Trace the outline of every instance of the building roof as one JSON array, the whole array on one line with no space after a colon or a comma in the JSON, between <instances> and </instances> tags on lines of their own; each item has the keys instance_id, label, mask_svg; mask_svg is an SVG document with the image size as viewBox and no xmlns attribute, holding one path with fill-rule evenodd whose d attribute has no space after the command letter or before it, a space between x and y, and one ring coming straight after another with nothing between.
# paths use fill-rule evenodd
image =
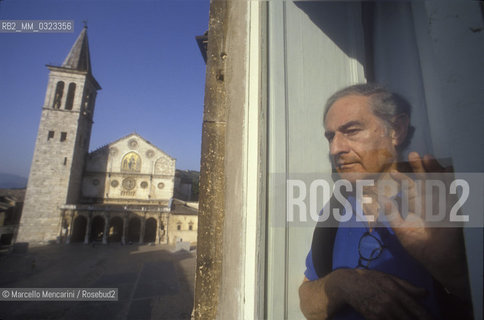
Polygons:
<instances>
[{"instance_id":1,"label":"building roof","mask_svg":"<svg viewBox=\"0 0 484 320\"><path fill-rule=\"evenodd\" d=\"M87 31L87 27L84 27L71 49L69 53L63 63L62 67L76 70L81 71L85 71L91 74L91 68L89 48L88 42Z\"/></svg>"},{"instance_id":2,"label":"building roof","mask_svg":"<svg viewBox=\"0 0 484 320\"><path fill-rule=\"evenodd\" d=\"M144 138L138 134L134 132L131 133L114 141L110 143L100 147L88 153L91 157L98 153L107 152L111 146L112 146L118 143L123 140L126 140L132 137L135 137L143 141L151 146L169 158L173 160L177 159L169 155L158 147L154 145L149 141Z\"/></svg>"},{"instance_id":3,"label":"building roof","mask_svg":"<svg viewBox=\"0 0 484 320\"><path fill-rule=\"evenodd\" d=\"M172 204L171 213L175 215L198 215L198 211L197 209L190 206L185 202L178 199L174 198Z\"/></svg>"},{"instance_id":4,"label":"building roof","mask_svg":"<svg viewBox=\"0 0 484 320\"><path fill-rule=\"evenodd\" d=\"M7 188L3 189L0 189L0 198L5 198L5 197L9 198L13 198L15 202L23 202L24 200L26 188L18 188L20 189L11 188L9 189Z\"/></svg>"},{"instance_id":5,"label":"building roof","mask_svg":"<svg viewBox=\"0 0 484 320\"><path fill-rule=\"evenodd\" d=\"M203 35L197 36L195 38L199 47L201 53L205 63L207 63L207 57L208 39L208 31L206 31Z\"/></svg>"},{"instance_id":6,"label":"building roof","mask_svg":"<svg viewBox=\"0 0 484 320\"><path fill-rule=\"evenodd\" d=\"M84 27L68 54L62 65L63 66L59 66L47 65L50 70L65 72L67 70L71 73L87 74L87 77L98 91L101 87L92 74L89 48L87 34L87 27Z\"/></svg>"}]
</instances>

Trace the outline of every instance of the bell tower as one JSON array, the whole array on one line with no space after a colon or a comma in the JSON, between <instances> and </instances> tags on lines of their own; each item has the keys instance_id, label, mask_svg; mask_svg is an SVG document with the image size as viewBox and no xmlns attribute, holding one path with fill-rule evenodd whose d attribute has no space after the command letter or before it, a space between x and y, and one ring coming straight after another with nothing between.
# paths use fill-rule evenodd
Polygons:
<instances>
[{"instance_id":1,"label":"bell tower","mask_svg":"<svg viewBox=\"0 0 484 320\"><path fill-rule=\"evenodd\" d=\"M96 94L101 88L92 74L87 33L87 27L84 27L61 66L46 65L50 71L48 84L40 121L28 182L17 242L46 242L57 239L61 226L60 207L67 204L75 204L79 201L84 165L89 148Z\"/></svg>"}]
</instances>

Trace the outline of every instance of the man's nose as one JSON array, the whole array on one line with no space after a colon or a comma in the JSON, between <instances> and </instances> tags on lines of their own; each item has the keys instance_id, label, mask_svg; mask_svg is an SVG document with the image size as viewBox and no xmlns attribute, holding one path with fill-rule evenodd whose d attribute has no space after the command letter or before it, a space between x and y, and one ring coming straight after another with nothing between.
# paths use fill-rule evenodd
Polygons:
<instances>
[{"instance_id":1,"label":"man's nose","mask_svg":"<svg viewBox=\"0 0 484 320\"><path fill-rule=\"evenodd\" d=\"M332 156L336 156L339 154L345 153L349 151L348 148L348 144L346 139L343 134L336 133L333 138L330 144L330 155Z\"/></svg>"}]
</instances>

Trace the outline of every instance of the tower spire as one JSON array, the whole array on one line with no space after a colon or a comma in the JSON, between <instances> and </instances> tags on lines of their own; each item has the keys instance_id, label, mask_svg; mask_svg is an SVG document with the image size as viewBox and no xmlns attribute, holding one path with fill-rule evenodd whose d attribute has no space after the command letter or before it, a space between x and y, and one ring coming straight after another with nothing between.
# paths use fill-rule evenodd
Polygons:
<instances>
[{"instance_id":1,"label":"tower spire","mask_svg":"<svg viewBox=\"0 0 484 320\"><path fill-rule=\"evenodd\" d=\"M91 75L91 68L89 48L88 42L87 31L87 25L85 25L71 49L69 53L63 63L62 67L76 70L81 71L86 71Z\"/></svg>"}]
</instances>

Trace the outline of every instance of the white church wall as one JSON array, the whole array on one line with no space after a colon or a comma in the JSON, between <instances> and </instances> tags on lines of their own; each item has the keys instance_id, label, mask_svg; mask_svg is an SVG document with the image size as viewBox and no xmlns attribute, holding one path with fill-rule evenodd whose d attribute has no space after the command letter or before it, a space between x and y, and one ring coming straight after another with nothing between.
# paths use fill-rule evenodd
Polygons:
<instances>
[{"instance_id":1,"label":"white church wall","mask_svg":"<svg viewBox=\"0 0 484 320\"><path fill-rule=\"evenodd\" d=\"M175 160L136 134L132 134L90 154L83 183L83 196L102 198L108 201L114 199L148 200L152 201L159 200L169 200L173 195L174 186Z\"/></svg>"}]
</instances>

